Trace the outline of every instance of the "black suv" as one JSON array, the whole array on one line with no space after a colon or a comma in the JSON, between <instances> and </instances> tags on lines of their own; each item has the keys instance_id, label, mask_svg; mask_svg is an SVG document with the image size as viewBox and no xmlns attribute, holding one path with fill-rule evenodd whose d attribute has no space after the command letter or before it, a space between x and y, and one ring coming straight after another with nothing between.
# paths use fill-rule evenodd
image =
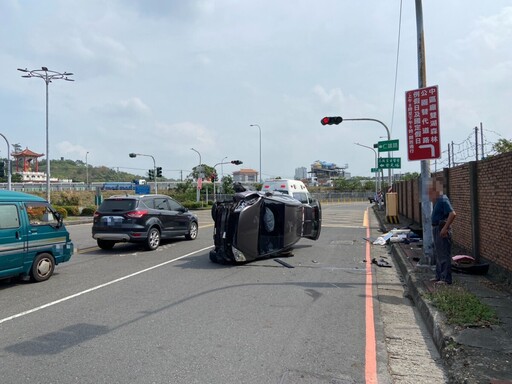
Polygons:
<instances>
[{"instance_id":1,"label":"black suv","mask_svg":"<svg viewBox=\"0 0 512 384\"><path fill-rule=\"evenodd\" d=\"M92 230L92 237L97 240L98 246L103 249L112 249L116 242L138 242L144 243L146 250L154 250L158 248L161 240L182 235L189 240L194 240L198 233L198 220L196 215L191 213L179 203L167 195L152 195L118 195L105 199L94 214Z\"/></svg>"}]
</instances>

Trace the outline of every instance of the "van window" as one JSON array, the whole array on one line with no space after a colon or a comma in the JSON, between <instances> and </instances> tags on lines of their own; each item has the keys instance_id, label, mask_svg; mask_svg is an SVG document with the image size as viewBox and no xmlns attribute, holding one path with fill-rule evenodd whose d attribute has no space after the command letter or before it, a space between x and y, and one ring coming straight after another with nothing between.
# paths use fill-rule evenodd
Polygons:
<instances>
[{"instance_id":1,"label":"van window","mask_svg":"<svg viewBox=\"0 0 512 384\"><path fill-rule=\"evenodd\" d=\"M30 225L58 225L58 221L50 207L48 203L44 202L32 202L28 203L25 203L25 206L29 220Z\"/></svg>"},{"instance_id":2,"label":"van window","mask_svg":"<svg viewBox=\"0 0 512 384\"><path fill-rule=\"evenodd\" d=\"M20 226L19 216L17 207L13 203L8 205L0 205L0 229L17 228Z\"/></svg>"}]
</instances>

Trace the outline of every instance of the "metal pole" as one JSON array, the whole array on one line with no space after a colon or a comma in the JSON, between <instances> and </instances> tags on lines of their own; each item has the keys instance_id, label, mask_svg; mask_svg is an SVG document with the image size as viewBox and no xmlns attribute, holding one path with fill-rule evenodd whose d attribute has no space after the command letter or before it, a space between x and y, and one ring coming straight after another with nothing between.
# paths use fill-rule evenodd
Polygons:
<instances>
[{"instance_id":1,"label":"metal pole","mask_svg":"<svg viewBox=\"0 0 512 384\"><path fill-rule=\"evenodd\" d=\"M50 189L50 173L51 175L50 168L49 145L49 126L48 122L49 122L48 116L49 112L48 87L49 80L48 82L48 77L47 74L45 78L46 90L46 157L47 161L46 168L46 198L49 203L50 201L50 196L51 198Z\"/></svg>"},{"instance_id":2,"label":"metal pole","mask_svg":"<svg viewBox=\"0 0 512 384\"><path fill-rule=\"evenodd\" d=\"M86 190L87 188L89 183L88 172L88 153L90 152L86 152Z\"/></svg>"},{"instance_id":3,"label":"metal pole","mask_svg":"<svg viewBox=\"0 0 512 384\"><path fill-rule=\"evenodd\" d=\"M46 85L46 157L47 161L46 172L46 177L47 201L50 202L50 181L51 173L50 168L49 145L49 134L48 113L49 109L48 106L49 102L48 91L48 85L52 80L57 79L62 79L68 81L75 81L67 76L73 76L73 73L66 72L62 73L50 70L46 67L41 67L41 70L34 70L22 69L18 68L19 72L20 71L26 74L21 77L29 78L34 77L38 77L44 80Z\"/></svg>"},{"instance_id":4,"label":"metal pole","mask_svg":"<svg viewBox=\"0 0 512 384\"><path fill-rule=\"evenodd\" d=\"M484 147L483 126L481 121L480 125L481 143L481 159L483 160L485 157L484 151Z\"/></svg>"},{"instance_id":5,"label":"metal pole","mask_svg":"<svg viewBox=\"0 0 512 384\"><path fill-rule=\"evenodd\" d=\"M388 142L390 139L390 132L387 126L381 121L376 119L370 118L351 118L347 119L343 118L343 121L373 121L381 124L386 129ZM391 173L391 169L388 169L388 180L389 186L390 188L392 184ZM390 156L390 152L388 152L388 159Z\"/></svg>"},{"instance_id":6,"label":"metal pole","mask_svg":"<svg viewBox=\"0 0 512 384\"><path fill-rule=\"evenodd\" d=\"M375 156L375 170L376 168L375 177L375 195L377 195L378 191L378 173L379 173L378 169L378 165L377 152L374 148L358 143L353 143L359 146L367 148L373 151Z\"/></svg>"},{"instance_id":7,"label":"metal pole","mask_svg":"<svg viewBox=\"0 0 512 384\"><path fill-rule=\"evenodd\" d=\"M249 126L254 126L258 127L259 131L259 169L260 183L262 183L262 179L261 156L261 144L262 146L261 139L261 127L257 124L252 124Z\"/></svg>"},{"instance_id":8,"label":"metal pole","mask_svg":"<svg viewBox=\"0 0 512 384\"><path fill-rule=\"evenodd\" d=\"M190 149L194 151L199 155L198 178L197 178L198 180L201 176L199 172L200 172L200 168L202 163L201 156L201 155L196 149L192 148ZM200 200L200 193L199 184L197 184L196 189L196 201L199 202Z\"/></svg>"},{"instance_id":9,"label":"metal pole","mask_svg":"<svg viewBox=\"0 0 512 384\"><path fill-rule=\"evenodd\" d=\"M476 161L478 161L478 128L479 127L475 126L475 149Z\"/></svg>"},{"instance_id":10,"label":"metal pole","mask_svg":"<svg viewBox=\"0 0 512 384\"><path fill-rule=\"evenodd\" d=\"M156 177L156 163L155 158L151 155L136 153L131 153L130 152L129 157L133 158L137 156L142 156L151 157L153 161L153 168L154 182L154 186L155 194L157 194L158 193ZM118 171L119 173L119 170Z\"/></svg>"},{"instance_id":11,"label":"metal pole","mask_svg":"<svg viewBox=\"0 0 512 384\"><path fill-rule=\"evenodd\" d=\"M428 183L430 176L430 160L421 160L421 199L422 213L423 241L423 255L418 264L425 265L430 265L435 264L433 249L433 237L431 221L432 205L429 198L428 189ZM422 0L415 0L417 28L417 37L418 45L417 49L418 63L418 78L419 88L423 88L427 86L426 74L425 51L423 25Z\"/></svg>"},{"instance_id":12,"label":"metal pole","mask_svg":"<svg viewBox=\"0 0 512 384\"><path fill-rule=\"evenodd\" d=\"M11 190L11 164L9 150L10 152L10 145L8 139L4 135L0 133L0 134L5 140L7 144L7 172L8 186L8 190Z\"/></svg>"},{"instance_id":13,"label":"metal pole","mask_svg":"<svg viewBox=\"0 0 512 384\"><path fill-rule=\"evenodd\" d=\"M157 182L156 167L156 162L154 157L150 155L153 160L154 169L153 167L154 175L154 184L155 194L159 193L158 192Z\"/></svg>"}]
</instances>

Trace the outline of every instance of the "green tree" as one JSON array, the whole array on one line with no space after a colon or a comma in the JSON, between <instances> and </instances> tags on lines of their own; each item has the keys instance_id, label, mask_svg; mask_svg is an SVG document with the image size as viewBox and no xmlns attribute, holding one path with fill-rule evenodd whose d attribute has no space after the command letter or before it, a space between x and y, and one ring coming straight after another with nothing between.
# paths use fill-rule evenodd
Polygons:
<instances>
[{"instance_id":1,"label":"green tree","mask_svg":"<svg viewBox=\"0 0 512 384\"><path fill-rule=\"evenodd\" d=\"M497 141L497 142L493 144L493 150L497 152L499 154L507 153L512 151L512 140L508 140L503 138Z\"/></svg>"},{"instance_id":2,"label":"green tree","mask_svg":"<svg viewBox=\"0 0 512 384\"><path fill-rule=\"evenodd\" d=\"M193 178L194 179L198 179L199 175L199 166L200 168L201 166L203 175L203 179L210 179L213 173L216 173L215 169L212 167L205 164L201 164L200 167L199 165L193 168L192 172L189 176Z\"/></svg>"},{"instance_id":3,"label":"green tree","mask_svg":"<svg viewBox=\"0 0 512 384\"><path fill-rule=\"evenodd\" d=\"M233 194L234 192L233 184L233 180L232 176L228 175L227 175L223 177L221 181L222 185L222 193L227 194Z\"/></svg>"}]
</instances>

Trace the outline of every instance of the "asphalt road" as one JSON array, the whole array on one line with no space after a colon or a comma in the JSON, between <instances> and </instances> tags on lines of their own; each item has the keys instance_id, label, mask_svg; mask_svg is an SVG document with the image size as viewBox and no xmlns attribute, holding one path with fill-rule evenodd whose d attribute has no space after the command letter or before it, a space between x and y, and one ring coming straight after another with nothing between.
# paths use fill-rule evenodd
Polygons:
<instances>
[{"instance_id":1,"label":"asphalt road","mask_svg":"<svg viewBox=\"0 0 512 384\"><path fill-rule=\"evenodd\" d=\"M90 233L90 225L68 226L78 251L69 262L57 266L55 275L45 283L0 282L0 378L2 383L260 383L326 383L335 384L372 382L368 361L368 344L374 332L376 366L374 370L379 383L405 382L391 368L385 332L386 319L381 318L378 287L371 282L377 280L379 271L370 280L370 303L374 303L373 330L369 331L366 315L368 310L367 257L366 229L363 220L368 203L325 205L321 238L317 241L302 239L294 248L294 257L281 259L295 268L288 268L270 259L239 266L221 266L209 262L208 253L212 246L212 223L208 211L201 212L199 237L194 241L178 240L169 241L153 252L146 252L138 245L120 244L109 252L95 248ZM401 301L403 295L399 281L386 280L386 286L395 286ZM426 337L419 327L408 320L407 328L418 327L420 344ZM435 356L428 349L424 359L435 361ZM421 373L410 382L420 383ZM374 222L371 236L378 236ZM425 375L432 375L430 366Z\"/></svg>"}]
</instances>

